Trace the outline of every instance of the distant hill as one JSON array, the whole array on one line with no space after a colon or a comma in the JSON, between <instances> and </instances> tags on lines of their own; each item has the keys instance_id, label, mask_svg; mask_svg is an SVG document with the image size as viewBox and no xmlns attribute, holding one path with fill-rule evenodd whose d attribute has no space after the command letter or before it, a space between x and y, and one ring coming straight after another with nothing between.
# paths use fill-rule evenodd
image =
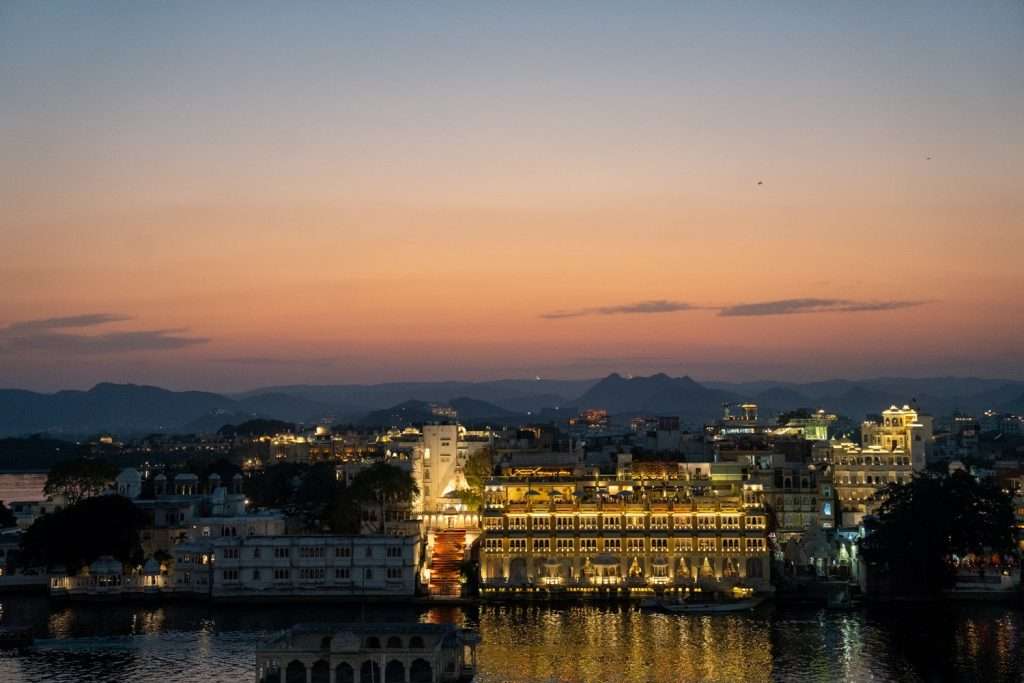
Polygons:
<instances>
[{"instance_id":1,"label":"distant hill","mask_svg":"<svg viewBox=\"0 0 1024 683\"><path fill-rule=\"evenodd\" d=\"M87 391L63 391L47 394L21 390L0 390L0 437L40 433L73 438L107 431L123 437L153 433L213 433L226 424L236 424L259 417L301 424L329 423L396 424L435 420L428 404L453 405L465 422L495 424L529 420L561 420L582 408L604 408L614 415L675 415L692 425L718 418L723 403L757 401L765 419L794 408L824 408L858 421L893 404L915 403L924 411L940 417L956 410L977 415L988 408L1024 414L1024 381L970 378L878 378L854 381L841 379L804 383L763 381L743 383L703 382L663 374L629 378L614 373L600 380L505 380L486 382L423 382L370 385L299 385L261 390L233 396L194 391L177 392L150 386L102 383Z\"/></svg>"},{"instance_id":2,"label":"distant hill","mask_svg":"<svg viewBox=\"0 0 1024 683\"><path fill-rule=\"evenodd\" d=\"M616 372L597 383L575 401L574 405L579 408L601 408L614 415L648 414L677 415L689 421L705 421L714 419L720 414L722 402L736 402L737 396L731 393L706 388L689 377L673 378L661 373L648 377L624 378Z\"/></svg>"},{"instance_id":3,"label":"distant hill","mask_svg":"<svg viewBox=\"0 0 1024 683\"><path fill-rule=\"evenodd\" d=\"M401 427L439 421L446 419L433 413L432 403L421 401L411 400L383 409L373 411L360 420L362 425L385 427L397 426ZM444 404L456 410L459 421L464 424L500 424L506 422L518 422L525 419L525 415L505 410L487 402L461 396Z\"/></svg>"},{"instance_id":4,"label":"distant hill","mask_svg":"<svg viewBox=\"0 0 1024 683\"><path fill-rule=\"evenodd\" d=\"M502 380L479 382L459 382L453 381L388 383L372 385L355 384L347 385L298 385L267 387L234 396L241 400L260 394L283 394L334 407L358 408L364 412L390 408L406 401L419 401L427 403L449 404L452 400L465 397L487 402L504 409L516 412L538 411L568 403L596 383L597 379L583 380Z\"/></svg>"},{"instance_id":5,"label":"distant hill","mask_svg":"<svg viewBox=\"0 0 1024 683\"><path fill-rule=\"evenodd\" d=\"M99 384L87 391L62 391L52 394L5 390L0 390L0 434L12 435L42 432L54 434L85 434L106 431L118 434L135 433L144 431L157 432L175 430L200 416L220 410L231 411L236 410L235 402L221 395L198 391L175 392L151 386L108 384Z\"/></svg>"}]
</instances>

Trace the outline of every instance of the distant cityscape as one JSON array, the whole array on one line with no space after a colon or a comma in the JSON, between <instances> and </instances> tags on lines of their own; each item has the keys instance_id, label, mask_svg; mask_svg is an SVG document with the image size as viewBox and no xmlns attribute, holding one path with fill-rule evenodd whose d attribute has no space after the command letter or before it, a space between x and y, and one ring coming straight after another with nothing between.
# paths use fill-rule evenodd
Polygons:
<instances>
[{"instance_id":1,"label":"distant cityscape","mask_svg":"<svg viewBox=\"0 0 1024 683\"><path fill-rule=\"evenodd\" d=\"M0 533L0 588L48 591L53 598L79 600L106 596L224 600L381 598L439 600L683 599L699 592L732 600L815 596L824 602L889 595L880 582L881 562L866 562L861 547L891 488L909 487L921 477L968 477L1004 492L1015 517L1006 534L1013 544L945 558L953 571L945 591L1018 595L1024 532L1024 440L1021 415L991 410L934 415L910 398L865 415L846 415L828 405L777 407L767 416L756 402L722 402L717 417L699 425L679 415L639 413L579 401L580 408L539 412L537 419L478 415L482 400L404 401L348 424L300 424L259 417L204 433L123 437L113 432L73 442L47 435L9 437L1 443L0 462L11 471L50 467L43 499L5 502L10 528ZM98 501L117 499L139 515L119 547L101 539L63 556L54 548L59 520ZM666 376L626 379L615 375L586 387L583 397L607 396L607 406L653 400L638 393L676 388L680 385ZM154 406L132 405L134 415L153 413Z\"/></svg>"}]
</instances>

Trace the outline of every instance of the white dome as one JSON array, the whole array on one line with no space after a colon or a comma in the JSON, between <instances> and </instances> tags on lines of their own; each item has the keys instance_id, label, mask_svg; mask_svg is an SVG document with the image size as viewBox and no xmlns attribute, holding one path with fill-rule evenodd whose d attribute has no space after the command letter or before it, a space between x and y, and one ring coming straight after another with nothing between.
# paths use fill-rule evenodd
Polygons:
<instances>
[{"instance_id":1,"label":"white dome","mask_svg":"<svg viewBox=\"0 0 1024 683\"><path fill-rule=\"evenodd\" d=\"M161 572L161 567L160 563L153 558L149 558L144 565L143 569L143 573L147 575L157 575Z\"/></svg>"}]
</instances>

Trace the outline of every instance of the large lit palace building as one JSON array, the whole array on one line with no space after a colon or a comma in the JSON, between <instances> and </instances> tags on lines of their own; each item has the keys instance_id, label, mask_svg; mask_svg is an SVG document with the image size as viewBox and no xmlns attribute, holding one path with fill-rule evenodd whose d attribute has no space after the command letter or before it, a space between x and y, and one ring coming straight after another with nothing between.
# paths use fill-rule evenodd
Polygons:
<instances>
[{"instance_id":1,"label":"large lit palace building","mask_svg":"<svg viewBox=\"0 0 1024 683\"><path fill-rule=\"evenodd\" d=\"M701 589L769 590L769 556L762 486L744 481L740 468L704 463L666 463L659 474L619 471L617 476L545 477L542 469L490 481L487 491L481 552L481 595L546 592L595 593L674 591Z\"/></svg>"}]
</instances>

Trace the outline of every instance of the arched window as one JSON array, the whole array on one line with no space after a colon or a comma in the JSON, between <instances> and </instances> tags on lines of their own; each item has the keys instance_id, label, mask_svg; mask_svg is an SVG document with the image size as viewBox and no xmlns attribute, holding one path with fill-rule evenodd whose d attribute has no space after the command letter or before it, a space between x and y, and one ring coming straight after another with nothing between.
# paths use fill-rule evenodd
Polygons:
<instances>
[{"instance_id":1,"label":"arched window","mask_svg":"<svg viewBox=\"0 0 1024 683\"><path fill-rule=\"evenodd\" d=\"M277 661L269 663L261 679L261 683L281 683L281 672L279 666L276 662Z\"/></svg>"},{"instance_id":2,"label":"arched window","mask_svg":"<svg viewBox=\"0 0 1024 683\"><path fill-rule=\"evenodd\" d=\"M287 665L285 679L286 683L306 683L306 666L300 661L294 660Z\"/></svg>"},{"instance_id":3,"label":"arched window","mask_svg":"<svg viewBox=\"0 0 1024 683\"><path fill-rule=\"evenodd\" d=\"M384 683L405 683L405 668L403 662L396 660L392 660L387 663L385 670L385 676Z\"/></svg>"},{"instance_id":4,"label":"arched window","mask_svg":"<svg viewBox=\"0 0 1024 683\"><path fill-rule=\"evenodd\" d=\"M388 638L386 646L389 649L402 649L402 642L400 637L396 636L392 636Z\"/></svg>"},{"instance_id":5,"label":"arched window","mask_svg":"<svg viewBox=\"0 0 1024 683\"><path fill-rule=\"evenodd\" d=\"M323 660L319 660L313 664L311 672L311 683L330 683L330 667L327 661Z\"/></svg>"},{"instance_id":6,"label":"arched window","mask_svg":"<svg viewBox=\"0 0 1024 683\"><path fill-rule=\"evenodd\" d=\"M409 645L409 649L422 649L425 647L424 642L422 637L417 635L410 638ZM417 661L422 661L421 659Z\"/></svg>"},{"instance_id":7,"label":"arched window","mask_svg":"<svg viewBox=\"0 0 1024 683\"><path fill-rule=\"evenodd\" d=\"M363 662L360 668L360 683L380 683L382 682L380 665L376 661L368 660Z\"/></svg>"},{"instance_id":8,"label":"arched window","mask_svg":"<svg viewBox=\"0 0 1024 683\"><path fill-rule=\"evenodd\" d=\"M375 636L372 636L367 638L365 646L368 649L381 649L381 644L379 638Z\"/></svg>"},{"instance_id":9,"label":"arched window","mask_svg":"<svg viewBox=\"0 0 1024 683\"><path fill-rule=\"evenodd\" d=\"M355 677L353 667L345 662L338 664L335 671L335 683L355 683Z\"/></svg>"},{"instance_id":10,"label":"arched window","mask_svg":"<svg viewBox=\"0 0 1024 683\"><path fill-rule=\"evenodd\" d=\"M433 673L430 663L423 659L415 659L410 666L410 683L432 683L433 679Z\"/></svg>"}]
</instances>

